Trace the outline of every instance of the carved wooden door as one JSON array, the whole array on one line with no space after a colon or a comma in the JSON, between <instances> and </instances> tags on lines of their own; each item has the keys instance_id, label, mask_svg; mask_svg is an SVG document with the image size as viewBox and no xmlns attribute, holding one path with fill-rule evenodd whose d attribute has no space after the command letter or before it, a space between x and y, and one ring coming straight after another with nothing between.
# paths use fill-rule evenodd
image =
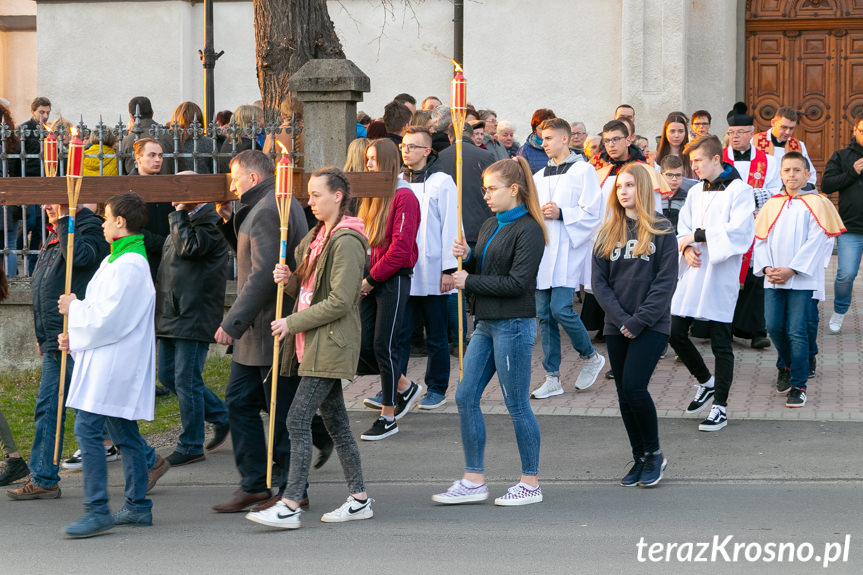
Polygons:
<instances>
[{"instance_id":1,"label":"carved wooden door","mask_svg":"<svg viewBox=\"0 0 863 575\"><path fill-rule=\"evenodd\" d=\"M863 113L863 0L749 0L746 7L746 101L755 114L757 130L768 129L770 121L780 106L791 106L802 114L795 136L805 142L812 160L820 174L833 151L845 146L850 140L854 115Z\"/></svg>"}]
</instances>

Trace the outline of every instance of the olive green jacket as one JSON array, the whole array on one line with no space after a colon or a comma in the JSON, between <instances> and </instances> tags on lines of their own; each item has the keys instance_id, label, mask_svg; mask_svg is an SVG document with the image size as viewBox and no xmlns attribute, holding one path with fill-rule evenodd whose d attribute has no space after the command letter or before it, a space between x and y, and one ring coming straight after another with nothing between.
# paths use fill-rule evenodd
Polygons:
<instances>
[{"instance_id":1,"label":"olive green jacket","mask_svg":"<svg viewBox=\"0 0 863 575\"><path fill-rule=\"evenodd\" d=\"M310 307L297 312L297 297L300 287L299 278L293 274L286 283L286 293L295 299L294 312L287 317L287 325L290 335L286 337L282 358L281 374L320 377L339 379L351 379L355 376L361 347L361 326L359 310L360 291L367 257L368 243L365 237L356 230L345 227L336 230L318 257L315 273L314 288ZM296 261L300 262L314 239L314 229L298 245L295 252ZM305 332L304 358L301 366L297 361L294 334Z\"/></svg>"}]
</instances>

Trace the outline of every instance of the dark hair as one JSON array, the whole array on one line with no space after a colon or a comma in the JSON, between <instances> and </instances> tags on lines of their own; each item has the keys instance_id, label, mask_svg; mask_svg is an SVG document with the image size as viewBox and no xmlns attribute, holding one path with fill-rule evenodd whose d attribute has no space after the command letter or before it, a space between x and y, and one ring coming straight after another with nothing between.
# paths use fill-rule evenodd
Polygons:
<instances>
[{"instance_id":1,"label":"dark hair","mask_svg":"<svg viewBox=\"0 0 863 575\"><path fill-rule=\"evenodd\" d=\"M190 132L190 128L193 121L197 121L202 127L205 122L201 108L195 102L186 101L177 106L172 114L171 125L176 124L179 132L178 137L180 143L183 144L188 140L193 138Z\"/></svg>"},{"instance_id":2,"label":"dark hair","mask_svg":"<svg viewBox=\"0 0 863 575\"><path fill-rule=\"evenodd\" d=\"M538 126L538 131L551 130L555 130L564 131L569 138L571 134L571 128L568 122L564 119L555 117L544 121Z\"/></svg>"},{"instance_id":3,"label":"dark hair","mask_svg":"<svg viewBox=\"0 0 863 575\"><path fill-rule=\"evenodd\" d=\"M691 118L694 121L695 118L700 117L706 117L708 121L712 123L712 117L710 113L706 110L701 109L703 110L698 110L692 113Z\"/></svg>"},{"instance_id":4,"label":"dark hair","mask_svg":"<svg viewBox=\"0 0 863 575\"><path fill-rule=\"evenodd\" d=\"M11 110L0 101L0 125L4 122L8 125L10 129L9 136L6 141L7 147L7 153L16 153L15 150L19 149L19 144L20 140L15 131L16 124L11 114ZM0 263L0 267L2 267L2 263Z\"/></svg>"},{"instance_id":5,"label":"dark hair","mask_svg":"<svg viewBox=\"0 0 863 575\"><path fill-rule=\"evenodd\" d=\"M678 152L682 151L689 142L689 132L688 119L682 113L676 112L672 112L667 117L663 125L660 141L654 160L661 164L662 160L671 153L671 144L667 137L667 130L671 123L679 123L683 125L684 131L684 136ZM692 177L693 175L689 162L688 156L682 156L685 177Z\"/></svg>"},{"instance_id":6,"label":"dark hair","mask_svg":"<svg viewBox=\"0 0 863 575\"><path fill-rule=\"evenodd\" d=\"M141 119L153 119L153 112L152 105L148 97L142 96L138 96L132 98L129 102L128 108L130 116L135 116L137 110L139 113Z\"/></svg>"},{"instance_id":7,"label":"dark hair","mask_svg":"<svg viewBox=\"0 0 863 575\"><path fill-rule=\"evenodd\" d=\"M544 108L535 110L532 116L531 122L531 126L532 132L536 133L536 128L544 121L548 119L556 117L556 114L550 109Z\"/></svg>"},{"instance_id":8,"label":"dark hair","mask_svg":"<svg viewBox=\"0 0 863 575\"><path fill-rule=\"evenodd\" d=\"M709 157L720 156L721 158L723 148L722 143L716 135L706 135L705 136L701 136L690 142L682 151L682 155L689 157L691 153L700 148L704 148Z\"/></svg>"},{"instance_id":9,"label":"dark hair","mask_svg":"<svg viewBox=\"0 0 863 575\"><path fill-rule=\"evenodd\" d=\"M367 127L367 136L370 140L374 140L384 138L387 136L387 129L384 122L377 120L373 120Z\"/></svg>"},{"instance_id":10,"label":"dark hair","mask_svg":"<svg viewBox=\"0 0 863 575\"><path fill-rule=\"evenodd\" d=\"M274 171L274 165L272 160L265 154L259 150L244 150L231 159L229 166L233 166L235 163L239 165L248 172L257 174L263 180L273 175Z\"/></svg>"},{"instance_id":11,"label":"dark hair","mask_svg":"<svg viewBox=\"0 0 863 575\"><path fill-rule=\"evenodd\" d=\"M626 124L620 120L611 120L604 125L601 132L603 134L614 131L619 131L627 137L629 136L629 130Z\"/></svg>"},{"instance_id":12,"label":"dark hair","mask_svg":"<svg viewBox=\"0 0 863 575\"><path fill-rule=\"evenodd\" d=\"M809 163L805 156L800 152L794 151L790 151L785 153L781 160L780 165L784 164L786 160L799 160L803 163L807 170L809 169ZM786 117L785 115L781 117Z\"/></svg>"},{"instance_id":13,"label":"dark hair","mask_svg":"<svg viewBox=\"0 0 863 575\"><path fill-rule=\"evenodd\" d=\"M336 167L332 166L328 166L317 170L311 174L311 178L324 178L328 189L334 193L340 191L342 192L342 199L339 208L339 221L346 215L351 204L350 185L348 180L343 171ZM300 263L297 267L294 273L299 277L302 283L306 282L314 269L310 267L311 242ZM325 225L325 222L319 220L311 232L311 237L315 238L319 232L321 227ZM326 246L332 234L326 237L319 253L321 253Z\"/></svg>"},{"instance_id":14,"label":"dark hair","mask_svg":"<svg viewBox=\"0 0 863 575\"><path fill-rule=\"evenodd\" d=\"M431 134L428 128L424 126L414 125L416 126L408 126L405 131L405 135L410 134L423 134L426 142L430 144L432 140Z\"/></svg>"},{"instance_id":15,"label":"dark hair","mask_svg":"<svg viewBox=\"0 0 863 575\"><path fill-rule=\"evenodd\" d=\"M31 104L31 112L35 112L36 109L43 106L51 107L51 103L49 99L45 97L36 97Z\"/></svg>"},{"instance_id":16,"label":"dark hair","mask_svg":"<svg viewBox=\"0 0 863 575\"><path fill-rule=\"evenodd\" d=\"M386 105L384 109L383 121L388 133L398 133L409 123L412 113L408 107L398 101L393 101Z\"/></svg>"},{"instance_id":17,"label":"dark hair","mask_svg":"<svg viewBox=\"0 0 863 575\"><path fill-rule=\"evenodd\" d=\"M474 130L472 125L466 122L463 127L463 132L462 136L472 137L474 133ZM455 141L455 134L454 127L451 123L447 129L447 134Z\"/></svg>"},{"instance_id":18,"label":"dark hair","mask_svg":"<svg viewBox=\"0 0 863 575\"><path fill-rule=\"evenodd\" d=\"M146 145L152 143L157 144L162 149L162 145L157 139L146 137L148 138L142 138L134 142L133 146L134 152L135 157L142 155Z\"/></svg>"},{"instance_id":19,"label":"dark hair","mask_svg":"<svg viewBox=\"0 0 863 575\"><path fill-rule=\"evenodd\" d=\"M415 106L416 104L416 99L409 94L405 93L400 93L393 98L393 101L403 104L409 103Z\"/></svg>"},{"instance_id":20,"label":"dark hair","mask_svg":"<svg viewBox=\"0 0 863 575\"><path fill-rule=\"evenodd\" d=\"M784 118L795 123L799 121L800 115L796 110L790 107L784 106L778 109L773 118Z\"/></svg>"},{"instance_id":21,"label":"dark hair","mask_svg":"<svg viewBox=\"0 0 863 575\"><path fill-rule=\"evenodd\" d=\"M479 119L484 121L490 116L495 116L496 119L498 114L494 111L490 109L479 110Z\"/></svg>"},{"instance_id":22,"label":"dark hair","mask_svg":"<svg viewBox=\"0 0 863 575\"><path fill-rule=\"evenodd\" d=\"M615 113L621 108L627 108L633 111L633 115L635 111L633 106L628 104L619 104L615 109Z\"/></svg>"},{"instance_id":23,"label":"dark hair","mask_svg":"<svg viewBox=\"0 0 863 575\"><path fill-rule=\"evenodd\" d=\"M230 121L234 113L230 110L222 110L216 114L215 119L215 123L221 126L227 125Z\"/></svg>"},{"instance_id":24,"label":"dark hair","mask_svg":"<svg viewBox=\"0 0 863 575\"><path fill-rule=\"evenodd\" d=\"M356 122L362 125L367 126L372 121L369 115L363 111L359 111L356 118Z\"/></svg>"},{"instance_id":25,"label":"dark hair","mask_svg":"<svg viewBox=\"0 0 863 575\"><path fill-rule=\"evenodd\" d=\"M123 217L126 222L126 229L132 234L141 234L148 221L148 213L147 206L143 199L137 193L131 192L122 194L116 195L108 199L106 203L106 207L110 207L113 217Z\"/></svg>"},{"instance_id":26,"label":"dark hair","mask_svg":"<svg viewBox=\"0 0 863 575\"><path fill-rule=\"evenodd\" d=\"M662 170L673 169L683 167L684 163L682 157L679 155L666 155L659 163Z\"/></svg>"}]
</instances>

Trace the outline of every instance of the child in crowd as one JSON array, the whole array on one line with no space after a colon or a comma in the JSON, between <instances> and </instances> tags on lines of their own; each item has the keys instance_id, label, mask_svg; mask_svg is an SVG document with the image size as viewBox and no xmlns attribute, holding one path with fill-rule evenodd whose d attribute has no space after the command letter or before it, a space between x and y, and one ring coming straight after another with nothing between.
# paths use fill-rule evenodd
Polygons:
<instances>
[{"instance_id":1,"label":"child in crowd","mask_svg":"<svg viewBox=\"0 0 863 575\"><path fill-rule=\"evenodd\" d=\"M765 315L767 330L777 350L777 392L787 394L785 405L790 408L799 408L805 405L810 356L809 317L814 294L824 282L824 260L825 244L846 230L832 202L807 185L810 173L808 160L801 153L792 151L781 158L780 176L784 185L782 192L769 199L760 211L755 223L754 275L764 277L765 297Z\"/></svg>"},{"instance_id":2,"label":"child in crowd","mask_svg":"<svg viewBox=\"0 0 863 575\"><path fill-rule=\"evenodd\" d=\"M619 483L625 486L639 485L649 487L658 484L667 462L660 450L656 409L647 387L656 365L666 346L671 329L670 310L671 299L676 287L678 261L676 240L671 224L656 212L651 168L644 164L632 163L623 167L615 181L615 194L609 199L608 215L598 233L593 258L592 286L594 295L605 312L604 332L616 386L621 414L633 453L634 465Z\"/></svg>"}]
</instances>

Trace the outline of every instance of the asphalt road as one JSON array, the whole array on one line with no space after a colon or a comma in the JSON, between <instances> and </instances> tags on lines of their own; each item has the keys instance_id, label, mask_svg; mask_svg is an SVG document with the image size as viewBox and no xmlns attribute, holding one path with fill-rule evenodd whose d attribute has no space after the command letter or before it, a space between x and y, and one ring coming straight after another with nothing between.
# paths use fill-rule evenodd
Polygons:
<instances>
[{"instance_id":1,"label":"asphalt road","mask_svg":"<svg viewBox=\"0 0 863 575\"><path fill-rule=\"evenodd\" d=\"M659 422L663 449L671 462L658 489L622 488L615 483L628 467L628 450L621 422L617 418L553 416L539 418L543 436L541 476L545 502L521 508L499 508L490 503L443 508L429 499L461 475L462 457L456 415L417 413L402 419L400 435L377 443L360 442L367 485L374 502L375 519L336 525L320 523L320 515L338 506L347 495L336 458L311 476L311 510L303 515L303 527L295 531L270 530L235 515L213 514L208 507L229 497L238 480L227 446L208 456L206 462L171 470L153 491L155 525L150 528L121 528L89 540L64 540L60 529L82 513L80 473L64 476L61 500L22 502L0 499L0 574L39 573L210 573L515 573L863 573L863 479L862 423L734 421L724 430L712 434L696 432L697 420L666 419ZM508 416L488 416L486 465L493 498L518 479L519 461ZM110 464L114 508L122 501L121 465ZM371 422L372 413L353 412L350 419L357 434ZM782 544L783 562L764 560ZM733 545L740 543L736 562Z\"/></svg>"}]
</instances>

